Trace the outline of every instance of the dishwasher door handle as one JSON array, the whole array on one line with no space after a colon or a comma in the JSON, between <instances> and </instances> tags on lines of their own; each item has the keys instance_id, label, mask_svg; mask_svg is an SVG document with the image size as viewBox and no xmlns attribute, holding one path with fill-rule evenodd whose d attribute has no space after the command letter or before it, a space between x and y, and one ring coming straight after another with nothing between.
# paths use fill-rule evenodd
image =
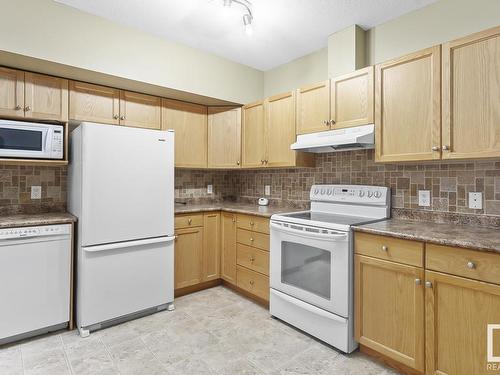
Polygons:
<instances>
[{"instance_id":1,"label":"dishwasher door handle","mask_svg":"<svg viewBox=\"0 0 500 375\"><path fill-rule=\"evenodd\" d=\"M168 236L164 237L159 237L147 239L143 239L134 241L121 242L101 245L88 246L81 249L86 252L97 252L128 248L133 247L153 244L160 243L172 242L175 240L175 236Z\"/></svg>"}]
</instances>

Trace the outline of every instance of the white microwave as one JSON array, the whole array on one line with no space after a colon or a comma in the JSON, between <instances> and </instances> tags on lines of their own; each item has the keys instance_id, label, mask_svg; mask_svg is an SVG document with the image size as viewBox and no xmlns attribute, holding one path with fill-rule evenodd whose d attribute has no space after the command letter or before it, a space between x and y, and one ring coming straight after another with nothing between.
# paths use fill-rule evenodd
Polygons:
<instances>
[{"instance_id":1,"label":"white microwave","mask_svg":"<svg viewBox=\"0 0 500 375\"><path fill-rule=\"evenodd\" d=\"M63 159L64 151L64 129L62 125L49 124L6 120L0 120L0 157L11 158L25 158L48 159Z\"/></svg>"}]
</instances>

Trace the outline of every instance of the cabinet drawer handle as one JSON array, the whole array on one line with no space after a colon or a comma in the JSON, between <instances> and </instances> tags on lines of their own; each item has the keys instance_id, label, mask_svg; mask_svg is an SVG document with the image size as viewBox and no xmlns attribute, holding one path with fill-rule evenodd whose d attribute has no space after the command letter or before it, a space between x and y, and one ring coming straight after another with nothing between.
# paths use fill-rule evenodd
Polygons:
<instances>
[{"instance_id":1,"label":"cabinet drawer handle","mask_svg":"<svg viewBox=\"0 0 500 375\"><path fill-rule=\"evenodd\" d=\"M476 264L474 262L470 261L467 264L467 268L470 269L474 269L476 268Z\"/></svg>"},{"instance_id":2,"label":"cabinet drawer handle","mask_svg":"<svg viewBox=\"0 0 500 375\"><path fill-rule=\"evenodd\" d=\"M385 245L383 245L381 249L386 252L388 251L388 247Z\"/></svg>"},{"instance_id":3,"label":"cabinet drawer handle","mask_svg":"<svg viewBox=\"0 0 500 375\"><path fill-rule=\"evenodd\" d=\"M428 288L432 288L432 282L428 281L425 282L425 287Z\"/></svg>"},{"instance_id":4,"label":"cabinet drawer handle","mask_svg":"<svg viewBox=\"0 0 500 375\"><path fill-rule=\"evenodd\" d=\"M415 285L421 285L421 279L417 278L416 280L415 278Z\"/></svg>"}]
</instances>

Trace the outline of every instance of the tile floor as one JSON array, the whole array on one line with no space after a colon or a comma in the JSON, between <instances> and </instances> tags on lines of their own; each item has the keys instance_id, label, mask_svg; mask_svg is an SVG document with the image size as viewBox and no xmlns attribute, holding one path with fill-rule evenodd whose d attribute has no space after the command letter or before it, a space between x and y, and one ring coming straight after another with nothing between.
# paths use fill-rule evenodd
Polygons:
<instances>
[{"instance_id":1,"label":"tile floor","mask_svg":"<svg viewBox=\"0 0 500 375\"><path fill-rule=\"evenodd\" d=\"M83 339L78 336L76 331L64 331L0 348L0 374L50 375L69 374L77 375L90 374L94 375L131 374L149 375L164 374L188 375L232 374L285 374L388 375L397 373L383 367L362 354L344 355L270 316L267 310L224 287L217 287L176 299L176 310L172 312L162 312L93 333L87 338Z\"/></svg>"}]
</instances>

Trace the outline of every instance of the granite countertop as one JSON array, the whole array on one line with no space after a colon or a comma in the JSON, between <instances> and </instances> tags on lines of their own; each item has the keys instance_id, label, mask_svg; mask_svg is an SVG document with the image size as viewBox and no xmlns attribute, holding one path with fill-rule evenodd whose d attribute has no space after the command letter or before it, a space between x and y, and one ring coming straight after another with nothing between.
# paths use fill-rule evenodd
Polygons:
<instances>
[{"instance_id":1,"label":"granite countertop","mask_svg":"<svg viewBox=\"0 0 500 375\"><path fill-rule=\"evenodd\" d=\"M215 202L213 203L199 203L175 204L175 214L192 213L211 211L217 211L221 210L230 212L254 215L266 217L270 217L274 214L281 213L295 212L305 210L296 207L288 206L258 206L257 204L230 202Z\"/></svg>"},{"instance_id":2,"label":"granite countertop","mask_svg":"<svg viewBox=\"0 0 500 375\"><path fill-rule=\"evenodd\" d=\"M68 213L39 213L37 214L26 214L6 215L0 217L0 228L21 227L42 225L61 224L68 223L72 223L76 221L76 217Z\"/></svg>"},{"instance_id":3,"label":"granite countertop","mask_svg":"<svg viewBox=\"0 0 500 375\"><path fill-rule=\"evenodd\" d=\"M500 253L500 229L490 227L429 222L398 219L390 219L382 221L353 227L354 231L390 236L405 239L422 241L442 245L447 245Z\"/></svg>"}]
</instances>

